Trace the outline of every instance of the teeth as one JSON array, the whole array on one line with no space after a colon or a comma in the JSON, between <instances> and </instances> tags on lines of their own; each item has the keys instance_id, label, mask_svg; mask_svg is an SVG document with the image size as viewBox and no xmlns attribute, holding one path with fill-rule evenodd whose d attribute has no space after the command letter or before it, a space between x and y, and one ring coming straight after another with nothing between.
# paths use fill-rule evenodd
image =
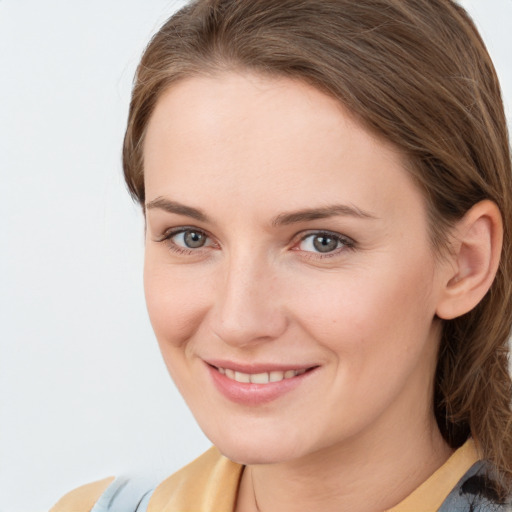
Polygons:
<instances>
[{"instance_id":1,"label":"teeth","mask_svg":"<svg viewBox=\"0 0 512 512\"><path fill-rule=\"evenodd\" d=\"M235 371L235 380L238 382L245 383L249 383L250 381L250 374L243 373L241 372Z\"/></svg>"},{"instance_id":2,"label":"teeth","mask_svg":"<svg viewBox=\"0 0 512 512\"><path fill-rule=\"evenodd\" d=\"M280 371L273 371L269 373L269 381L272 382L276 382L280 381L284 379L284 372Z\"/></svg>"},{"instance_id":3,"label":"teeth","mask_svg":"<svg viewBox=\"0 0 512 512\"><path fill-rule=\"evenodd\" d=\"M223 375L232 380L242 383L247 383L264 384L276 382L304 374L307 369L280 371L274 371L255 374L251 374L235 371L228 368L219 368L216 369Z\"/></svg>"},{"instance_id":4,"label":"teeth","mask_svg":"<svg viewBox=\"0 0 512 512\"><path fill-rule=\"evenodd\" d=\"M261 384L265 384L269 382L269 373L260 373L258 374L251 374L250 377L250 382L252 383Z\"/></svg>"}]
</instances>

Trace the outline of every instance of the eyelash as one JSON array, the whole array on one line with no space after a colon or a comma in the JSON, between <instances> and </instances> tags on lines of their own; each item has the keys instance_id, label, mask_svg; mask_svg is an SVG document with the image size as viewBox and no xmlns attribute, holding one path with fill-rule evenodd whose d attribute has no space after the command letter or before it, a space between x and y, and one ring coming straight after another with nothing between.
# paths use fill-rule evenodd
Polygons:
<instances>
[{"instance_id":1,"label":"eyelash","mask_svg":"<svg viewBox=\"0 0 512 512\"><path fill-rule=\"evenodd\" d=\"M329 231L310 231L301 236L298 243L294 247L303 242L309 238L318 238L322 237L329 238L337 242L337 247L331 251L323 253L319 251L302 251L305 253L305 257L310 258L323 259L338 256L339 254L348 250L353 250L356 248L356 244L354 240L344 235ZM293 250L300 251L298 248Z\"/></svg>"},{"instance_id":2,"label":"eyelash","mask_svg":"<svg viewBox=\"0 0 512 512\"><path fill-rule=\"evenodd\" d=\"M341 234L329 231L310 231L301 235L296 243L295 241L291 250L304 252L304 257L308 258L323 259L339 255L347 250L354 250L356 247L356 243L353 239ZM170 251L180 255L187 255L198 254L203 248L219 246L214 243L208 245L204 245L197 248L187 248L173 242L172 238L176 236L190 231L206 237L206 239L212 240L211 236L203 230L195 228L192 226L184 226L166 231L163 236L155 240L160 243L165 243ZM318 251L305 251L296 247L309 238L314 238L316 237L325 237L336 241L338 245L342 245L333 250L325 253Z\"/></svg>"}]
</instances>

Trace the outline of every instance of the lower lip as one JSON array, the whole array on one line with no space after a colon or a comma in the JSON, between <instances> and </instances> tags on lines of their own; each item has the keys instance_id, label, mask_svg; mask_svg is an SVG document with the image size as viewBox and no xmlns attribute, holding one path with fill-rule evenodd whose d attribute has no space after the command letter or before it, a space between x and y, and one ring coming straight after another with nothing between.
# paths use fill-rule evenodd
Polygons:
<instances>
[{"instance_id":1,"label":"lower lip","mask_svg":"<svg viewBox=\"0 0 512 512\"><path fill-rule=\"evenodd\" d=\"M229 378L222 374L214 367L207 365L208 370L217 389L229 400L244 405L258 405L267 403L276 400L296 388L307 379L314 371L314 369L309 370L302 374L294 377L275 382L264 384L242 383Z\"/></svg>"}]
</instances>

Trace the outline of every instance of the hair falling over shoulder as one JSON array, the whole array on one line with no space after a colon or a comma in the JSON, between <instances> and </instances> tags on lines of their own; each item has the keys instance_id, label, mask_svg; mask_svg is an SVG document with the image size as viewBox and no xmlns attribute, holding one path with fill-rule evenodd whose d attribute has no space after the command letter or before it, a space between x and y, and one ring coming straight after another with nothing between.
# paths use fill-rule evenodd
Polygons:
<instances>
[{"instance_id":1,"label":"hair falling over shoulder","mask_svg":"<svg viewBox=\"0 0 512 512\"><path fill-rule=\"evenodd\" d=\"M466 11L452 0L250 0L196 0L171 17L149 43L137 71L123 150L125 179L134 198L144 206L143 146L146 127L159 96L171 84L185 77L231 69L248 70L264 74L291 77L305 81L339 100L369 129L395 145L408 158L409 170L426 197L433 248L441 253L445 248L448 229L479 201L489 198L499 207L503 219L504 237L500 267L491 289L477 307L462 317L444 322L436 375L433 405L441 432L451 447L458 447L472 435L484 456L496 469L496 488L502 496L512 492L512 388L508 365L508 343L512 322L512 178L510 148L500 88L494 67L482 40Z\"/></svg>"}]
</instances>

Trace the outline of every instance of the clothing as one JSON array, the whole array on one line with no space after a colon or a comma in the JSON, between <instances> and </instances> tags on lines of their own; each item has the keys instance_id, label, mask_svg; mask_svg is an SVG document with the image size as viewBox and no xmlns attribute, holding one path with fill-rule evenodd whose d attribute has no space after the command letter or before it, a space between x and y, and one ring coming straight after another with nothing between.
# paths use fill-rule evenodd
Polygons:
<instances>
[{"instance_id":1,"label":"clothing","mask_svg":"<svg viewBox=\"0 0 512 512\"><path fill-rule=\"evenodd\" d=\"M243 470L243 466L233 463L221 455L216 448L213 448L151 490L137 487L135 481L109 478L83 487L66 496L49 512L233 512L238 487ZM385 512L512 512L512 506L510 502L503 504L498 503L489 485L492 472L484 461L480 461L473 441L469 440L450 457L445 464L399 504Z\"/></svg>"}]
</instances>

